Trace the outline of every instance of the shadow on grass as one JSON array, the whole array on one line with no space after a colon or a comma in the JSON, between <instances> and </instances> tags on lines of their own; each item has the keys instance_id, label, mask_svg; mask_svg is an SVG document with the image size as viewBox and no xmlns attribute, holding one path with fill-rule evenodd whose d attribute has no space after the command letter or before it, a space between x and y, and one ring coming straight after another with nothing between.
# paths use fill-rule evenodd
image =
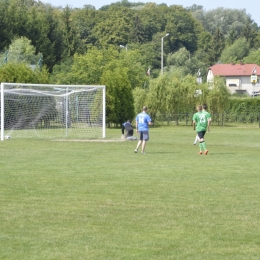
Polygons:
<instances>
[{"instance_id":1,"label":"shadow on grass","mask_svg":"<svg viewBox=\"0 0 260 260\"><path fill-rule=\"evenodd\" d=\"M157 152L147 152L150 154L170 154L179 153L177 152L170 152L160 151L162 152L159 151Z\"/></svg>"},{"instance_id":2,"label":"shadow on grass","mask_svg":"<svg viewBox=\"0 0 260 260\"><path fill-rule=\"evenodd\" d=\"M228 153L222 152L224 153L220 152L219 153L217 152L218 153L214 152L213 153L209 153L208 156L211 155L216 155L220 154L229 155L237 155L237 153Z\"/></svg>"}]
</instances>

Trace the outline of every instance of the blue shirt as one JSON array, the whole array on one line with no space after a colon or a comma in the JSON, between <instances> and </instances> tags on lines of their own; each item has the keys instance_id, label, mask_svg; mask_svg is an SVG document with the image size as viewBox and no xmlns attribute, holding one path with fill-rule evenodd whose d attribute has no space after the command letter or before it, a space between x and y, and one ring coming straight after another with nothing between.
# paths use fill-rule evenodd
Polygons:
<instances>
[{"instance_id":1,"label":"blue shirt","mask_svg":"<svg viewBox=\"0 0 260 260\"><path fill-rule=\"evenodd\" d=\"M151 122L151 118L150 117L147 113L143 112L141 113L139 113L136 118L136 121L138 125L138 127L137 125L138 131L148 131L148 123Z\"/></svg>"}]
</instances>

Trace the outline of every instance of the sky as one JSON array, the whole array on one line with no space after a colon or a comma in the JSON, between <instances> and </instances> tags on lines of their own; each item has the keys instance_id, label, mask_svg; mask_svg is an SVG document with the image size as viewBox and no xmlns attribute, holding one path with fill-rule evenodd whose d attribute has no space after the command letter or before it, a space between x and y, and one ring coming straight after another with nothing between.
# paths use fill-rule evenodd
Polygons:
<instances>
[{"instance_id":1,"label":"sky","mask_svg":"<svg viewBox=\"0 0 260 260\"><path fill-rule=\"evenodd\" d=\"M143 2L145 3L150 2L154 2L157 4L165 3L169 6L172 5L181 5L184 7L188 7L194 4L200 5L204 7L204 10L208 11L212 9L215 9L219 7L235 9L246 9L246 13L251 15L251 18L260 26L260 0L249 0L245 1L239 0L235 1L225 0L217 0L215 1L203 0L159 0L152 1L138 0L135 1L128 1L131 2ZM120 0L98 0L94 1L84 0L42 0L42 2L49 3L54 6L64 6L68 5L72 7L76 7L81 8L85 5L93 5L97 9L105 5L108 5L115 2L117 2Z\"/></svg>"}]
</instances>

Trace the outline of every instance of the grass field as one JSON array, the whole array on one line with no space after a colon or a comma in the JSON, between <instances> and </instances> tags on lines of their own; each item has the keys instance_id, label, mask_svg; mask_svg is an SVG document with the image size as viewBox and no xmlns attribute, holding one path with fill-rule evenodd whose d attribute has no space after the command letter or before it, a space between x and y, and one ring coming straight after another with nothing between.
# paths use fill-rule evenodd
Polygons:
<instances>
[{"instance_id":1,"label":"grass field","mask_svg":"<svg viewBox=\"0 0 260 260\"><path fill-rule=\"evenodd\" d=\"M258 128L213 127L206 137L209 155L198 155L198 146L192 145L196 134L190 127L159 127L151 128L150 135L151 139L147 145L146 154L134 153L136 141L97 143L42 140L30 139L11 139L0 143L0 259L148 259L260 259L260 171L259 167L260 147L260 132ZM120 129L107 129L108 140L120 139Z\"/></svg>"}]
</instances>

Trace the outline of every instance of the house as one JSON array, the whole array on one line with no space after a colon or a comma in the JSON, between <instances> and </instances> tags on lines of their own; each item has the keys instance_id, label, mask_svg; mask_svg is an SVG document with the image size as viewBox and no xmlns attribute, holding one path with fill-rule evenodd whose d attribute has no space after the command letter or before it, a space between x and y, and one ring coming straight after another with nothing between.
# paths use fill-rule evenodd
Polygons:
<instances>
[{"instance_id":1,"label":"house","mask_svg":"<svg viewBox=\"0 0 260 260\"><path fill-rule=\"evenodd\" d=\"M238 64L234 64L217 64L210 67L208 71L207 78L208 83L213 82L214 76L218 76L225 77L226 81L226 85L229 90L231 94L236 93L250 95L260 95L260 86L259 82L260 74L260 67L256 64L244 64L242 63Z\"/></svg>"}]
</instances>

